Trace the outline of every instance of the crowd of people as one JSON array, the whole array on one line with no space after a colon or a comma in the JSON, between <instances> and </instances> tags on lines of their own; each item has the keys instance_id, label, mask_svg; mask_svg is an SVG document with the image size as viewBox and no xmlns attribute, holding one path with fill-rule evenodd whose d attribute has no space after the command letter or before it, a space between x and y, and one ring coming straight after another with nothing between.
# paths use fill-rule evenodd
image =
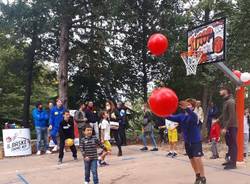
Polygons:
<instances>
[{"instance_id":1,"label":"crowd of people","mask_svg":"<svg viewBox=\"0 0 250 184\"><path fill-rule=\"evenodd\" d=\"M90 179L90 171L92 172L93 178L95 184L99 183L97 171L97 166L104 166L108 165L105 159L111 153L112 149L111 138L114 138L118 151L117 156L123 156L122 146L126 145L126 128L128 123L126 116L126 108L123 103L114 104L111 100L106 100L105 107L102 111L97 112L92 101L85 103L80 103L79 108L74 114L72 119L68 110L64 108L62 99L57 99L55 106L51 102L48 104L49 110L44 110L41 102L38 102L32 114L37 135L37 155L41 154L43 147L46 154L59 150L59 163L63 162L65 142L68 139L75 139L75 133L74 128L76 124L79 134L81 152L84 159L85 175L85 184L89 183ZM142 130L141 138L143 145L141 151L148 151L147 140L147 136L149 136L153 147L149 151L158 151L158 146L168 142L170 148L167 157L175 158L177 155L177 145L179 133L182 132L182 136L184 141L184 147L193 169L196 176L195 184L206 184L205 174L202 159L203 154L202 145L202 130L206 121L207 139L211 144L211 159L215 159L219 158L218 144L224 135L228 149L225 158L224 169L235 169L237 157L237 125L235 102L231 90L227 87L220 88L220 95L224 98L223 108L221 114L214 103L209 104L207 116L206 117L201 106L201 101L190 98L179 102L180 113L162 118L152 114L147 103L143 105L143 121L141 122ZM244 124L244 156L248 157L249 125L249 109L245 109ZM77 160L77 151L74 144L70 146L74 160ZM50 152L48 142L48 137L53 141L55 146ZM158 130L159 143L158 145L155 136L155 130ZM102 147L102 152L97 154L97 146Z\"/></svg>"}]
</instances>

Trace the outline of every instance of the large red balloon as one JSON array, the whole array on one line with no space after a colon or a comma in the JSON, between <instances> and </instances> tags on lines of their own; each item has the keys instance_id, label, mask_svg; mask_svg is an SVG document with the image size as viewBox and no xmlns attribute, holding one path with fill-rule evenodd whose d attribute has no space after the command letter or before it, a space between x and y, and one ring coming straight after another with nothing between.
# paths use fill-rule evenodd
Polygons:
<instances>
[{"instance_id":1,"label":"large red balloon","mask_svg":"<svg viewBox=\"0 0 250 184\"><path fill-rule=\"evenodd\" d=\"M160 117L165 117L175 112L178 106L178 98L176 94L172 89L166 88L158 88L154 90L148 100L151 111L155 114Z\"/></svg>"},{"instance_id":2,"label":"large red balloon","mask_svg":"<svg viewBox=\"0 0 250 184\"><path fill-rule=\"evenodd\" d=\"M241 72L237 70L234 70L233 72L239 79L241 75Z\"/></svg>"},{"instance_id":3,"label":"large red balloon","mask_svg":"<svg viewBox=\"0 0 250 184\"><path fill-rule=\"evenodd\" d=\"M156 34L151 35L148 41L147 46L149 50L153 55L158 56L162 55L168 48L169 45L168 40L164 35L159 33L154 33Z\"/></svg>"}]
</instances>

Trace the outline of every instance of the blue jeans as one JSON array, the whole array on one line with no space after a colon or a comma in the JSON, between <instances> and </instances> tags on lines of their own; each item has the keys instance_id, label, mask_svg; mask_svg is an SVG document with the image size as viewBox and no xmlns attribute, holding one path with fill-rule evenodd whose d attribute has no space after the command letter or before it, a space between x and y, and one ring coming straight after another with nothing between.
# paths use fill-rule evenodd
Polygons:
<instances>
[{"instance_id":1,"label":"blue jeans","mask_svg":"<svg viewBox=\"0 0 250 184\"><path fill-rule=\"evenodd\" d=\"M144 147L147 147L147 141L146 136L149 135L151 139L152 145L153 143L154 148L157 148L157 143L156 145L155 137L152 129L150 132L144 132L141 136L142 142L143 140Z\"/></svg>"},{"instance_id":2,"label":"blue jeans","mask_svg":"<svg viewBox=\"0 0 250 184\"><path fill-rule=\"evenodd\" d=\"M47 127L36 127L35 130L36 128L37 140L37 151L40 151L41 150L42 140L44 144L45 151L48 150L48 136Z\"/></svg>"},{"instance_id":3,"label":"blue jeans","mask_svg":"<svg viewBox=\"0 0 250 184\"><path fill-rule=\"evenodd\" d=\"M97 160L92 160L88 161L84 161L85 171L85 182L90 182L90 171L91 171L93 176L93 180L94 184L99 184L98 178L97 165Z\"/></svg>"}]
</instances>

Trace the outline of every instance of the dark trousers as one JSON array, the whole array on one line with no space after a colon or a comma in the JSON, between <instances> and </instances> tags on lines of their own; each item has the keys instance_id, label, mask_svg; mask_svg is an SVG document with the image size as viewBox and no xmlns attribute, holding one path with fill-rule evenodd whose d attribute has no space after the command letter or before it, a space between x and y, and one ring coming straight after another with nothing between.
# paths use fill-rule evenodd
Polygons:
<instances>
[{"instance_id":1,"label":"dark trousers","mask_svg":"<svg viewBox=\"0 0 250 184\"><path fill-rule=\"evenodd\" d=\"M229 127L228 130L228 138L227 136L228 142L228 152L230 157L230 161L232 164L232 165L236 166L237 156L237 150L238 152L237 145L237 128L235 127Z\"/></svg>"},{"instance_id":2,"label":"dark trousers","mask_svg":"<svg viewBox=\"0 0 250 184\"><path fill-rule=\"evenodd\" d=\"M62 159L64 155L65 140L65 138L60 138L60 142L59 155L59 159ZM70 147L72 154L73 157L76 158L77 158L77 151L75 145L74 145Z\"/></svg>"},{"instance_id":3,"label":"dark trousers","mask_svg":"<svg viewBox=\"0 0 250 184\"><path fill-rule=\"evenodd\" d=\"M121 141L121 145L126 145L127 144L126 135L126 125L120 125L119 130L118 129Z\"/></svg>"},{"instance_id":4,"label":"dark trousers","mask_svg":"<svg viewBox=\"0 0 250 184\"><path fill-rule=\"evenodd\" d=\"M116 142L116 144L118 148L119 152L122 152L121 145L121 141L120 137L119 130L113 130L115 129L111 130L112 134L113 135Z\"/></svg>"},{"instance_id":5,"label":"dark trousers","mask_svg":"<svg viewBox=\"0 0 250 184\"><path fill-rule=\"evenodd\" d=\"M159 129L159 139L160 143L167 143L165 132L165 129Z\"/></svg>"},{"instance_id":6,"label":"dark trousers","mask_svg":"<svg viewBox=\"0 0 250 184\"><path fill-rule=\"evenodd\" d=\"M88 161L84 161L85 173L85 182L90 182L90 171L92 172L93 178L93 182L94 184L98 184L99 183L98 179L97 164L97 160L90 160Z\"/></svg>"}]
</instances>

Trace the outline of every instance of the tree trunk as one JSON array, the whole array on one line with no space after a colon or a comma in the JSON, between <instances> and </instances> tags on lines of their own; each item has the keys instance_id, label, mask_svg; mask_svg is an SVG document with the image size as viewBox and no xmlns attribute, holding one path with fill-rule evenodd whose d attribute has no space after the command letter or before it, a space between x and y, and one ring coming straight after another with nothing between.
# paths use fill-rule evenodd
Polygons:
<instances>
[{"instance_id":1,"label":"tree trunk","mask_svg":"<svg viewBox=\"0 0 250 184\"><path fill-rule=\"evenodd\" d=\"M29 122L30 98L32 94L32 87L33 69L35 56L35 52L37 45L38 38L36 28L37 30L36 23L34 23L33 29L33 33L31 45L28 49L26 54L27 66L27 70L25 90L24 102L23 109L23 115L22 126L26 128L29 128Z\"/></svg>"},{"instance_id":2,"label":"tree trunk","mask_svg":"<svg viewBox=\"0 0 250 184\"><path fill-rule=\"evenodd\" d=\"M71 25L71 20L69 16L63 16L61 22L60 34L59 41L60 48L59 53L59 71L58 75L59 85L59 99L60 97L63 101L65 108L69 107L68 106L68 65L69 47L69 32Z\"/></svg>"},{"instance_id":3,"label":"tree trunk","mask_svg":"<svg viewBox=\"0 0 250 184\"><path fill-rule=\"evenodd\" d=\"M143 88L143 99L146 104L147 101L147 95L148 91L147 82L148 82L147 69L146 62L147 64L147 49L146 47L147 43L147 39L146 22L146 17L145 17L146 15L144 2L145 4L144 0L142 6L142 11L143 15L142 20L143 37L143 41L142 58L143 67L142 65L142 71L144 75L143 76L142 82Z\"/></svg>"}]
</instances>

